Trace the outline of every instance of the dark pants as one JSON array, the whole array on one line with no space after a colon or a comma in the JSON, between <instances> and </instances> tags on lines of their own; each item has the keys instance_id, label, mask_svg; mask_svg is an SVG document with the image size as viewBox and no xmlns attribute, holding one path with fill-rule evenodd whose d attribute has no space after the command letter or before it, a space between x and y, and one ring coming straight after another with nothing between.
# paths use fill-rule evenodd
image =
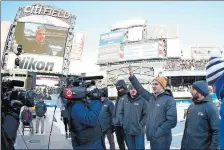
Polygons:
<instances>
[{"instance_id":1,"label":"dark pants","mask_svg":"<svg viewBox=\"0 0 224 150\"><path fill-rule=\"evenodd\" d=\"M120 150L125 150L125 136L124 132L123 127L119 126L115 126L115 131L117 139L117 140L119 147Z\"/></svg>"},{"instance_id":2,"label":"dark pants","mask_svg":"<svg viewBox=\"0 0 224 150\"><path fill-rule=\"evenodd\" d=\"M144 134L136 135L131 135L125 134L126 136L126 138L128 149L132 150L133 149L143 149L141 150L145 149Z\"/></svg>"},{"instance_id":3,"label":"dark pants","mask_svg":"<svg viewBox=\"0 0 224 150\"><path fill-rule=\"evenodd\" d=\"M161 150L161 149L165 150L169 150L170 148L171 142L164 143L160 144L162 143L158 143L150 142L150 146L152 150L155 149L160 149Z\"/></svg>"},{"instance_id":4,"label":"dark pants","mask_svg":"<svg viewBox=\"0 0 224 150\"><path fill-rule=\"evenodd\" d=\"M68 118L63 118L63 122L65 127L65 132L67 132L69 126L69 122Z\"/></svg>"},{"instance_id":5,"label":"dark pants","mask_svg":"<svg viewBox=\"0 0 224 150\"><path fill-rule=\"evenodd\" d=\"M114 136L111 130L109 128L107 131L103 132L103 139L105 144L105 137L106 135L109 142L110 146L110 150L115 150Z\"/></svg>"}]
</instances>

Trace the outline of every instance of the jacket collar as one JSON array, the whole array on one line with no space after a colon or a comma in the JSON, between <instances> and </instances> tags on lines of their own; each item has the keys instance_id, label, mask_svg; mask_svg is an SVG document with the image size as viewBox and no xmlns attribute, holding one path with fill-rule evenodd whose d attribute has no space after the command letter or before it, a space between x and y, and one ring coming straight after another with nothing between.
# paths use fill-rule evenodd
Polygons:
<instances>
[{"instance_id":1,"label":"jacket collar","mask_svg":"<svg viewBox=\"0 0 224 150\"><path fill-rule=\"evenodd\" d=\"M167 89L164 90L164 91L158 94L153 94L155 98L161 97L161 96L165 95L173 97L173 94L171 90Z\"/></svg>"},{"instance_id":2,"label":"jacket collar","mask_svg":"<svg viewBox=\"0 0 224 150\"><path fill-rule=\"evenodd\" d=\"M133 97L132 98L129 92L127 95L128 96L128 100L131 102L137 101L140 97L140 95L138 93Z\"/></svg>"},{"instance_id":3,"label":"jacket collar","mask_svg":"<svg viewBox=\"0 0 224 150\"><path fill-rule=\"evenodd\" d=\"M212 100L211 96L209 95L208 95L202 100L198 100L192 101L196 104L201 104L207 102L211 102Z\"/></svg>"}]
</instances>

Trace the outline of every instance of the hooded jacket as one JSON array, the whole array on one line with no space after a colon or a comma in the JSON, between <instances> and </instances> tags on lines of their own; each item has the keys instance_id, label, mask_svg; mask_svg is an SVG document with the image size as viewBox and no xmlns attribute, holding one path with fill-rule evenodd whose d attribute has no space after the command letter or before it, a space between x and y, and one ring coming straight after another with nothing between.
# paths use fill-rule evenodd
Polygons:
<instances>
[{"instance_id":1,"label":"hooded jacket","mask_svg":"<svg viewBox=\"0 0 224 150\"><path fill-rule=\"evenodd\" d=\"M129 77L129 79L132 84L137 91L144 99L148 101L149 105L148 109L149 113L148 120L146 126L146 132L147 140L150 141L161 144L166 143L171 143L172 139L172 136L171 129L175 127L177 123L177 116L176 103L170 90L166 90L162 93L157 96L155 96L148 91L144 89L142 85L139 82L137 78L133 75L133 76Z\"/></svg>"},{"instance_id":2,"label":"hooded jacket","mask_svg":"<svg viewBox=\"0 0 224 150\"><path fill-rule=\"evenodd\" d=\"M121 118L120 113L122 108L122 104L124 100L127 100L127 86L124 81L125 80L119 80L116 85L117 87L120 86L118 87L122 87L124 88L124 92L121 94L118 93L118 95L115 105L114 113L113 114L112 122L114 126L122 126L121 123Z\"/></svg>"},{"instance_id":3,"label":"hooded jacket","mask_svg":"<svg viewBox=\"0 0 224 150\"><path fill-rule=\"evenodd\" d=\"M196 101L192 104L189 107L187 113L187 117L186 119L184 133L181 145L181 149L219 149L219 120L218 111L217 107L213 104L210 95L206 96L203 101Z\"/></svg>"},{"instance_id":4,"label":"hooded jacket","mask_svg":"<svg viewBox=\"0 0 224 150\"><path fill-rule=\"evenodd\" d=\"M123 123L122 123L124 130L125 133L131 135L137 135L144 134L148 116L148 102L143 98L139 95L137 93L136 97L131 98L130 93L128 93L128 99L124 100L121 112L121 116Z\"/></svg>"}]
</instances>

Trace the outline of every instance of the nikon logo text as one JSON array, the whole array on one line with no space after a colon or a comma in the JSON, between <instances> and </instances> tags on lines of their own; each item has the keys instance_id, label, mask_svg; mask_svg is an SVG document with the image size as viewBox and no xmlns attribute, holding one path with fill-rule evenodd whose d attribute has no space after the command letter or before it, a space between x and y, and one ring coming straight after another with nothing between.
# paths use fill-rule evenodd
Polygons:
<instances>
[{"instance_id":1,"label":"nikon logo text","mask_svg":"<svg viewBox=\"0 0 224 150\"><path fill-rule=\"evenodd\" d=\"M31 57L24 57L20 63L19 68L22 69L34 70L43 71L41 70L48 71L53 71L54 66L54 62L49 62L39 61L35 61L35 59Z\"/></svg>"}]
</instances>

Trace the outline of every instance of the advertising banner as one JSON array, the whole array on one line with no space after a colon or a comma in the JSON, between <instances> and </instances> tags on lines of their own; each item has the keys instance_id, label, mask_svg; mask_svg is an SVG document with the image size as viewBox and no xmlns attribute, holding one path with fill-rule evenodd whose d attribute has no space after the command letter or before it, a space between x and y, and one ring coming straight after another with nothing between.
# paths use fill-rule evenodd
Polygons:
<instances>
[{"instance_id":1,"label":"advertising banner","mask_svg":"<svg viewBox=\"0 0 224 150\"><path fill-rule=\"evenodd\" d=\"M27 54L24 54L20 55L20 67L19 65L16 69L18 69L26 71L42 72L57 73L61 73L62 69L63 59L63 57L59 57L43 55ZM14 53L10 52L7 64L7 69L11 70L14 69L15 69L14 63L15 62L15 58L17 57Z\"/></svg>"},{"instance_id":2,"label":"advertising banner","mask_svg":"<svg viewBox=\"0 0 224 150\"><path fill-rule=\"evenodd\" d=\"M49 55L54 56L63 57L67 35L68 29L66 28L56 27L47 25L32 23L22 23L18 22L15 31L14 37L15 41L13 43L12 51L16 49L16 45L20 44L21 45L23 46L24 53L32 54L36 54Z\"/></svg>"},{"instance_id":3,"label":"advertising banner","mask_svg":"<svg viewBox=\"0 0 224 150\"><path fill-rule=\"evenodd\" d=\"M110 44L103 46L99 47L98 52L98 64L104 63L115 62L119 61L120 58L121 44L116 43L114 44Z\"/></svg>"},{"instance_id":4,"label":"advertising banner","mask_svg":"<svg viewBox=\"0 0 224 150\"><path fill-rule=\"evenodd\" d=\"M124 31L115 31L113 32L105 33L100 35L100 39L99 46L103 46L108 44L119 43L123 42L124 40Z\"/></svg>"},{"instance_id":5,"label":"advertising banner","mask_svg":"<svg viewBox=\"0 0 224 150\"><path fill-rule=\"evenodd\" d=\"M125 61L132 60L144 59L157 58L159 57L159 42L158 40L154 40L147 43L143 43L133 44L124 45L124 56L123 60Z\"/></svg>"},{"instance_id":6,"label":"advertising banner","mask_svg":"<svg viewBox=\"0 0 224 150\"><path fill-rule=\"evenodd\" d=\"M82 32L80 32L76 34L73 44L72 48L71 53L70 59L79 60L81 59L83 51L84 46L85 34Z\"/></svg>"}]
</instances>

